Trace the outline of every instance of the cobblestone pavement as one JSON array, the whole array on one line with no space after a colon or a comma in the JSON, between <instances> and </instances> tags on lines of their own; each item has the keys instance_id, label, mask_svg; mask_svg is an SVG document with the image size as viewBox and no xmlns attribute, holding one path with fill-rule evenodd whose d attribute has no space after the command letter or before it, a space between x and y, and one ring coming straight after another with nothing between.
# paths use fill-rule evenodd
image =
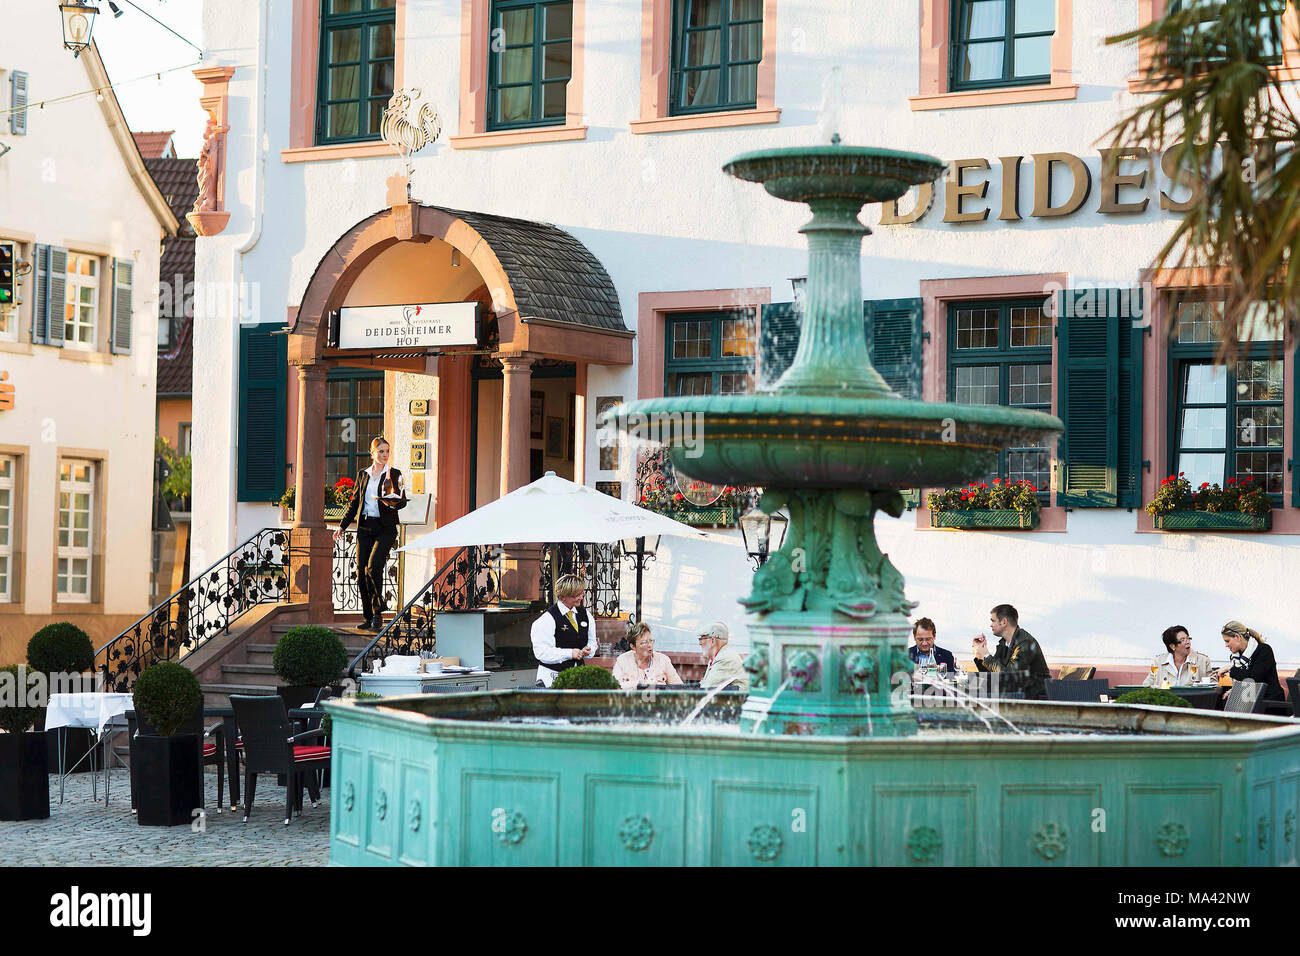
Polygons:
<instances>
[{"instance_id":1,"label":"cobblestone pavement","mask_svg":"<svg viewBox=\"0 0 1300 956\"><path fill-rule=\"evenodd\" d=\"M323 790L321 802L313 809L305 792L303 812L286 827L283 823L284 792L270 775L259 776L256 798L248 824L242 823L242 811L216 813L216 774L205 774L207 812L204 832L195 832L193 827L142 827L130 810L129 771L122 769L112 771L110 803L106 809L101 775L98 802L93 801L90 774L75 774L68 777L64 804L59 804L58 776L51 775L51 816L46 820L0 822L0 866L322 866L328 863L330 789Z\"/></svg>"}]
</instances>

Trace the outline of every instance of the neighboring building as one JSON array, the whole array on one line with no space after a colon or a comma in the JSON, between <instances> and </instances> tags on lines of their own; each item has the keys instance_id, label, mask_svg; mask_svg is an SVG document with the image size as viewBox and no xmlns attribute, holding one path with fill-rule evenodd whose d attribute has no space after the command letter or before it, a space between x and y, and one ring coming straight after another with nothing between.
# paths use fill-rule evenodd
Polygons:
<instances>
[{"instance_id":1,"label":"neighboring building","mask_svg":"<svg viewBox=\"0 0 1300 956\"><path fill-rule=\"evenodd\" d=\"M31 4L10 9L0 42L0 144L11 148L0 160L0 241L13 245L21 274L18 304L0 307L0 369L14 388L13 407L0 410L0 663L22 661L30 634L48 622L68 619L85 629L99 646L148 610L157 284L160 239L175 233L178 224L146 170L111 89L98 99L91 93L15 112L11 108L108 86L103 64L93 45L75 60L62 46L59 21Z\"/></svg>"},{"instance_id":2,"label":"neighboring building","mask_svg":"<svg viewBox=\"0 0 1300 956\"><path fill-rule=\"evenodd\" d=\"M156 434L167 441L180 457L190 455L193 420L191 399L193 352L194 229L184 217L192 208L198 193L196 160L170 157L145 159L145 165L181 226L176 234L164 241L160 267L156 409ZM171 502L170 529L155 529L151 604L157 604L182 586L187 579L190 530L190 495ZM160 136L164 134L135 134L138 145L143 135Z\"/></svg>"},{"instance_id":3,"label":"neighboring building","mask_svg":"<svg viewBox=\"0 0 1300 956\"><path fill-rule=\"evenodd\" d=\"M175 131L153 131L133 132L132 136L141 155L145 160L164 159L173 160L177 158L173 139Z\"/></svg>"},{"instance_id":4,"label":"neighboring building","mask_svg":"<svg viewBox=\"0 0 1300 956\"><path fill-rule=\"evenodd\" d=\"M1005 453L997 477L1032 480L1045 491L1041 527L1021 532L934 530L926 507L878 523L879 537L946 646L964 656L994 603L1013 602L1054 663L1149 661L1164 627L1181 622L1217 661L1222 622L1240 617L1273 639L1280 661L1300 661L1300 639L1286 594L1300 569L1300 470L1283 467L1298 456L1294 349L1272 358L1262 343L1233 370L1213 371L1213 297L1188 276L1161 274L1136 322L1130 296L1093 294L1136 287L1194 188L1163 156L1103 171L1098 146L1116 119L1143 95L1137 46L1104 44L1162 6L1131 0L1111 5L1029 0L1013 5L951 0L856 5L737 0L375 2L345 16L319 0L241 0L207 8L208 101L227 134L219 205L229 225L196 245L199 280L246 291L243 308L204 308L195 323L195 352L202 357L195 396L195 567L278 520L271 502L292 481L309 490L363 462L368 437L381 431L393 441L394 461L436 497L429 526L450 521L546 468L635 497L637 461L599 452L594 415L606 401L673 393L737 393L770 383L790 359L792 278L806 273L805 210L724 176L721 166L744 151L831 141L929 152L953 163L932 193L862 213L877 233L864 241L862 271L877 363L900 391L941 399L1047 408L1068 424L1061 442ZM645 612L664 649L693 649L698 628L720 617L747 643L738 599L750 581L738 532L722 529L701 540L665 539L646 577ZM1206 480L1258 475L1277 505L1267 534L1157 533L1141 509L1171 470ZM330 325L340 306L480 302L474 357L416 348L338 349ZM415 157L409 207L394 152L377 138L391 89L418 87L442 118L443 137ZM328 559L328 534L299 511L298 552ZM328 575L315 568L294 575L294 596L319 606ZM433 559L408 555L407 586L427 578ZM575 427L573 463L561 442L548 437ZM1293 77L1300 53L1288 48L1282 63ZM1066 292L1070 310L1042 311Z\"/></svg>"}]
</instances>

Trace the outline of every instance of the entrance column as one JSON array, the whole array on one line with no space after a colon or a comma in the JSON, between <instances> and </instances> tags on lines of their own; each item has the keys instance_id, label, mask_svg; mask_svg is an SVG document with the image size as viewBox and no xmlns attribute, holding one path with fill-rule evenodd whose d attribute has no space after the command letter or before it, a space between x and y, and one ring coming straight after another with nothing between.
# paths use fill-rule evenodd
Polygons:
<instances>
[{"instance_id":1,"label":"entrance column","mask_svg":"<svg viewBox=\"0 0 1300 956\"><path fill-rule=\"evenodd\" d=\"M334 622L332 567L334 546L332 532L324 523L324 486L326 379L326 365L309 360L298 364L298 405L295 510L295 520L290 532L290 575L289 598L292 603L306 603L310 623L328 625Z\"/></svg>"},{"instance_id":2,"label":"entrance column","mask_svg":"<svg viewBox=\"0 0 1300 956\"><path fill-rule=\"evenodd\" d=\"M525 354L501 355L503 370L501 496L530 483L530 401L531 367L536 357ZM506 550L502 578L502 593L514 600L535 600L539 595L540 548L516 545Z\"/></svg>"}]
</instances>

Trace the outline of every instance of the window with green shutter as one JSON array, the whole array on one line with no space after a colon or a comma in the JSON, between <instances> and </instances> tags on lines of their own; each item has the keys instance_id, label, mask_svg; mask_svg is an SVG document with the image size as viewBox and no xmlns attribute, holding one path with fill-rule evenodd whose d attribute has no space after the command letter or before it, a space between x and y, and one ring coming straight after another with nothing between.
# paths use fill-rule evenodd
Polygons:
<instances>
[{"instance_id":1,"label":"window with green shutter","mask_svg":"<svg viewBox=\"0 0 1300 956\"><path fill-rule=\"evenodd\" d=\"M756 349L755 318L753 309L672 313L666 316L665 371L665 396L746 394L754 391L755 355Z\"/></svg>"},{"instance_id":2,"label":"window with green shutter","mask_svg":"<svg viewBox=\"0 0 1300 956\"><path fill-rule=\"evenodd\" d=\"M1235 360L1225 367L1215 361L1221 338L1222 299L1199 291L1182 295L1174 301L1175 316L1169 346L1170 393L1169 400L1169 473L1184 473L1194 490L1203 483L1224 485L1231 479L1255 479L1280 506L1284 480L1284 413L1285 365L1280 346L1261 326L1248 329Z\"/></svg>"},{"instance_id":3,"label":"window with green shutter","mask_svg":"<svg viewBox=\"0 0 1300 956\"><path fill-rule=\"evenodd\" d=\"M489 131L564 124L567 113L567 88L572 72L573 13L571 0L492 0L487 121Z\"/></svg>"},{"instance_id":4,"label":"window with green shutter","mask_svg":"<svg viewBox=\"0 0 1300 956\"><path fill-rule=\"evenodd\" d=\"M395 76L395 0L321 0L320 47L317 98L317 144L357 142L378 139L383 115L393 91Z\"/></svg>"},{"instance_id":5,"label":"window with green shutter","mask_svg":"<svg viewBox=\"0 0 1300 956\"><path fill-rule=\"evenodd\" d=\"M1114 507L1135 508L1141 506L1141 468L1142 363L1147 327L1141 320L1141 301L1132 297L1139 291L1086 289L1063 291L1058 304L1058 412L1066 428L1058 445L1061 467L1056 504L1067 507Z\"/></svg>"},{"instance_id":6,"label":"window with green shutter","mask_svg":"<svg viewBox=\"0 0 1300 956\"><path fill-rule=\"evenodd\" d=\"M1052 362L1052 323L1042 296L1037 298L951 303L948 310L948 400L964 404L1004 405L1050 412L1053 383ZM982 479L991 484L994 478L1012 482L1031 481L1045 501L1050 487L1050 451L1046 444L1008 448L999 454L998 468Z\"/></svg>"},{"instance_id":7,"label":"window with green shutter","mask_svg":"<svg viewBox=\"0 0 1300 956\"><path fill-rule=\"evenodd\" d=\"M287 335L273 333L281 330L280 324L269 324L240 327L239 375L237 500L272 504L277 501L285 490L286 478L285 438L287 406Z\"/></svg>"},{"instance_id":8,"label":"window with green shutter","mask_svg":"<svg viewBox=\"0 0 1300 956\"><path fill-rule=\"evenodd\" d=\"M757 69L762 57L763 0L674 0L673 6L671 115L678 115L753 108L757 105Z\"/></svg>"},{"instance_id":9,"label":"window with green shutter","mask_svg":"<svg viewBox=\"0 0 1300 956\"><path fill-rule=\"evenodd\" d=\"M370 440L383 434L384 404L384 380L382 371L347 368L331 368L327 378L326 433L326 484L332 486L342 477L353 477L364 467L370 464Z\"/></svg>"}]
</instances>

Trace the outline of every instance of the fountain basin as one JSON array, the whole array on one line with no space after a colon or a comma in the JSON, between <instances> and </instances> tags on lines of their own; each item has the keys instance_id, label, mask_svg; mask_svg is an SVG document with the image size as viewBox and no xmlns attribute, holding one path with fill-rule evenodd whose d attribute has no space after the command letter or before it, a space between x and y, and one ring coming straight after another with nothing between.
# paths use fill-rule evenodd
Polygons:
<instances>
[{"instance_id":1,"label":"fountain basin","mask_svg":"<svg viewBox=\"0 0 1300 956\"><path fill-rule=\"evenodd\" d=\"M931 182L942 174L946 164L929 155L881 148L832 145L817 147L778 148L742 154L723 166L725 172L741 180L762 183L770 195L787 201L812 202L819 200L850 198L859 207L866 202L887 202L899 198L912 186Z\"/></svg>"},{"instance_id":2,"label":"fountain basin","mask_svg":"<svg viewBox=\"0 0 1300 956\"><path fill-rule=\"evenodd\" d=\"M742 735L736 727L738 695L720 694L701 715L704 727L676 725L702 696L698 693L501 691L327 703L334 720L330 865L731 865L754 866L843 865L1295 865L1300 794L1300 726L1285 719L1126 705L1001 701L998 710L1027 733L944 732L956 713L918 710L923 732L906 738Z\"/></svg>"},{"instance_id":3,"label":"fountain basin","mask_svg":"<svg viewBox=\"0 0 1300 956\"><path fill-rule=\"evenodd\" d=\"M599 424L621 428L633 439L655 439L669 445L673 466L694 478L720 484L813 488L950 486L995 469L1000 449L1038 444L1060 433L1064 427L1056 416L1027 409L914 401L894 396L878 398L801 395L773 392L749 395L654 398L625 403L606 412Z\"/></svg>"}]
</instances>

